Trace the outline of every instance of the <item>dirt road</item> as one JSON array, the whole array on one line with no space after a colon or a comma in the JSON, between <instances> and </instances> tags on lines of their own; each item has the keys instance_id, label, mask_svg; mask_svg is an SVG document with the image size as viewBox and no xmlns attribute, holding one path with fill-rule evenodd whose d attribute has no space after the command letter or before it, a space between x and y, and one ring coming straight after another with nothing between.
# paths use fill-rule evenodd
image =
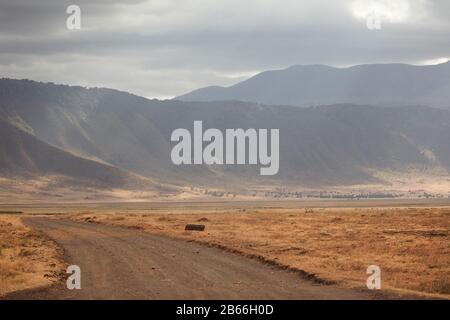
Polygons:
<instances>
[{"instance_id":1,"label":"dirt road","mask_svg":"<svg viewBox=\"0 0 450 320\"><path fill-rule=\"evenodd\" d=\"M140 231L117 228L109 226L43 218L28 218L23 221L30 226L43 231L56 241L65 250L67 263L81 266L81 290L67 290L63 284L50 288L19 293L9 296L13 299L189 299L369 299L374 298L373 292L348 290L330 286L318 285L304 279L297 274L264 264L260 262L217 249L183 241L147 234Z\"/></svg>"}]
</instances>

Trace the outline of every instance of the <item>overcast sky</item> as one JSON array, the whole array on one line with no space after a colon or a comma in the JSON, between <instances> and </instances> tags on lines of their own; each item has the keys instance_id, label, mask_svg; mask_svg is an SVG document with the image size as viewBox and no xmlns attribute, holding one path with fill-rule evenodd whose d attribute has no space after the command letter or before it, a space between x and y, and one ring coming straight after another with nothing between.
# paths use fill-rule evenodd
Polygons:
<instances>
[{"instance_id":1,"label":"overcast sky","mask_svg":"<svg viewBox=\"0 0 450 320\"><path fill-rule=\"evenodd\" d=\"M208 85L231 85L264 70L285 68L297 64L325 64L333 66L346 66L364 63L384 63L399 62L417 64L434 64L450 58L450 1L443 0L145 0L118 1L114 0L0 0L0 77L22 78L68 84L109 87L127 91L147 97L168 98ZM67 7L75 3L81 7L81 30L66 29ZM367 16L380 18L382 29L368 29Z\"/></svg>"}]
</instances>

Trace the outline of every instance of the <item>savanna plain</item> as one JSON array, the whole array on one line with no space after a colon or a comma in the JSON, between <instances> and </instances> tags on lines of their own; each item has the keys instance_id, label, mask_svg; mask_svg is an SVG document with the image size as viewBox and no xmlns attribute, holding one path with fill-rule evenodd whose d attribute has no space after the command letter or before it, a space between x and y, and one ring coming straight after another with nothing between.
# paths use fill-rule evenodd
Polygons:
<instances>
[{"instance_id":1,"label":"savanna plain","mask_svg":"<svg viewBox=\"0 0 450 320\"><path fill-rule=\"evenodd\" d=\"M241 201L168 203L52 204L4 205L0 207L0 297L15 291L48 286L63 281L67 264L59 245L45 234L28 226L22 220L43 217L50 219L75 221L94 226L98 224L109 225L213 247L294 272L321 285L366 290L366 270L369 265L378 265L381 269L382 291L398 295L428 298L450 298L450 205L447 200L413 202L409 201L378 200L374 201L318 201L314 202L286 201L261 202L255 201ZM200 224L205 226L205 231L185 231L186 224Z\"/></svg>"}]
</instances>

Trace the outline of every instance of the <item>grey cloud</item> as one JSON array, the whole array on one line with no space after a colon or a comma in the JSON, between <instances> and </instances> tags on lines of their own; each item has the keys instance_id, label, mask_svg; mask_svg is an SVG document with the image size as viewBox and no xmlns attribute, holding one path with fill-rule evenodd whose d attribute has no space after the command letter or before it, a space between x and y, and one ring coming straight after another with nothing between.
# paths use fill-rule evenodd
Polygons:
<instances>
[{"instance_id":1,"label":"grey cloud","mask_svg":"<svg viewBox=\"0 0 450 320\"><path fill-rule=\"evenodd\" d=\"M449 1L410 0L411 19L400 23L383 23L383 30L368 30L364 22L353 17L350 8L353 0L283 1L268 0L250 1L225 0L217 1L183 0L165 0L135 1L124 3L117 1L75 1L82 7L83 31L69 31L65 29L65 9L72 1L27 1L2 0L0 4L0 76L16 77L93 86L111 86L146 96L164 97L177 95L205 85L228 85L241 79L238 75L293 65L318 63L341 66L363 63L394 62L412 63L450 56L450 43L447 38L450 28Z\"/></svg>"}]
</instances>

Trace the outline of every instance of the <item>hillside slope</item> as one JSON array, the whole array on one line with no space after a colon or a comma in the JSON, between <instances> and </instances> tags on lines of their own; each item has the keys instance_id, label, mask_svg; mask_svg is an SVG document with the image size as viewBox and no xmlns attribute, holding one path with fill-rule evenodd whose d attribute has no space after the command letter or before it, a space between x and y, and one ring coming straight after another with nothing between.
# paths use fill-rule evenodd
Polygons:
<instances>
[{"instance_id":1,"label":"hillside slope","mask_svg":"<svg viewBox=\"0 0 450 320\"><path fill-rule=\"evenodd\" d=\"M37 184L41 184L40 191L52 189L57 190L63 188L78 190L98 190L102 191L118 189L129 190L144 190L150 192L170 191L170 188L164 188L151 180L125 171L110 165L79 157L44 142L32 135L0 119L0 177L6 180L14 181L18 185L25 182L31 185L33 181ZM41 183L43 177L46 181L45 186Z\"/></svg>"},{"instance_id":2,"label":"hillside slope","mask_svg":"<svg viewBox=\"0 0 450 320\"><path fill-rule=\"evenodd\" d=\"M436 170L448 172L450 166L450 111L425 107L405 107L385 108L347 104L305 108L273 106L233 101L223 102L193 102L149 100L126 93L108 89L89 89L40 83L24 80L5 80L0 80L0 118L11 127L18 128L44 142L75 155L95 160L102 163L169 184L213 186L271 183L324 186L358 184L380 182L379 177L372 172L391 170L399 173L410 172L412 168L425 171ZM170 142L171 133L178 128L185 128L192 131L194 120L202 120L204 128L217 128L223 130L227 128L280 128L280 170L277 176L259 176L259 166L245 166L227 165L221 166L189 165L175 166L170 159L170 153L174 143ZM89 169L77 171L73 158L60 155L64 159L53 165L65 165L66 174L102 178L105 168L98 169L91 164ZM9 168L12 164L8 159L13 154L26 166L26 157L21 158L20 142L11 143L2 135L0 140L8 145L1 167ZM54 163L39 150L48 150L48 145L35 147L33 166L44 173L47 169L44 165ZM123 179L117 174L108 183L118 184ZM28 143L30 148L40 143L33 140Z\"/></svg>"}]
</instances>

